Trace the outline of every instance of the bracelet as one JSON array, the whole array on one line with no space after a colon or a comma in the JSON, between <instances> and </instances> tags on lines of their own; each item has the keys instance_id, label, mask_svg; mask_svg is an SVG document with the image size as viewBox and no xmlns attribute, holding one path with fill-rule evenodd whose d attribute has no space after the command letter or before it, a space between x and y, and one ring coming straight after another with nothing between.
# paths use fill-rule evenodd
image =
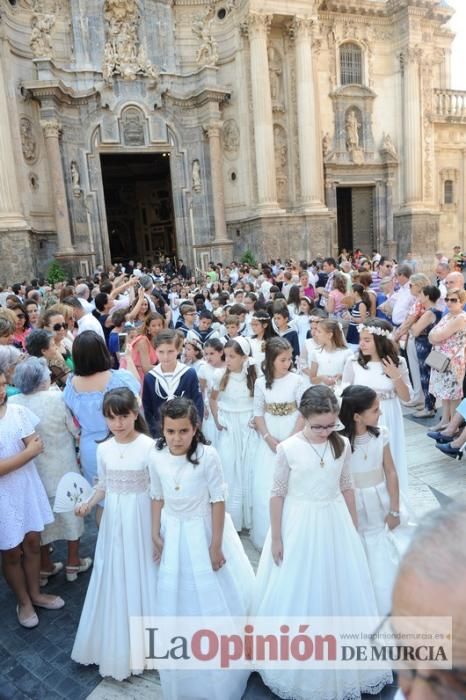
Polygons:
<instances>
[{"instance_id":1,"label":"bracelet","mask_svg":"<svg viewBox=\"0 0 466 700\"><path fill-rule=\"evenodd\" d=\"M389 511L389 515L393 517L398 518L400 517L400 512L398 511Z\"/></svg>"},{"instance_id":2,"label":"bracelet","mask_svg":"<svg viewBox=\"0 0 466 700\"><path fill-rule=\"evenodd\" d=\"M269 437L270 437L270 433L267 432L262 435L262 436L264 440L266 440L268 436Z\"/></svg>"}]
</instances>

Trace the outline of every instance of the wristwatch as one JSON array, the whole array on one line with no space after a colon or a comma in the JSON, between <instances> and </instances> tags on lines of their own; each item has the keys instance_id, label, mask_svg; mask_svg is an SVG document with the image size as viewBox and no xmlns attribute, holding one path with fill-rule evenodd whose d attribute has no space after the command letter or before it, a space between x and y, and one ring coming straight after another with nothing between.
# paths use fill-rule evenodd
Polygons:
<instances>
[{"instance_id":1,"label":"wristwatch","mask_svg":"<svg viewBox=\"0 0 466 700\"><path fill-rule=\"evenodd\" d=\"M396 518L400 517L400 512L398 511L389 511L389 515Z\"/></svg>"}]
</instances>

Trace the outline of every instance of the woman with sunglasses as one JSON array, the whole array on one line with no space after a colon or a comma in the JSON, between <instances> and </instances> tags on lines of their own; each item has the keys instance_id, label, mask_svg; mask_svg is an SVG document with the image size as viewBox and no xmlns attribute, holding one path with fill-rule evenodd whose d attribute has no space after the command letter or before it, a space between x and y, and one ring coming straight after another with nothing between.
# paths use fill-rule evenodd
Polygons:
<instances>
[{"instance_id":1,"label":"woman with sunglasses","mask_svg":"<svg viewBox=\"0 0 466 700\"><path fill-rule=\"evenodd\" d=\"M437 400L442 401L442 407L443 411L440 423L434 430L440 430L446 427L454 415L456 408L463 397L463 381L465 373L465 354L464 350L466 342L466 313L463 308L466 301L466 291L462 289L454 289L448 291L445 301L447 305L447 313L429 333L428 340L432 345L433 349L441 353L450 359L450 364L444 372L432 368L430 377L429 392L435 396Z\"/></svg>"},{"instance_id":2,"label":"woman with sunglasses","mask_svg":"<svg viewBox=\"0 0 466 700\"><path fill-rule=\"evenodd\" d=\"M41 327L52 334L52 341L51 346L56 350L54 360L48 360L49 368L51 371L54 382L62 389L66 383L67 374L74 369L70 350L67 344L68 325L61 310L61 305L54 305L45 311L41 319Z\"/></svg>"},{"instance_id":3,"label":"woman with sunglasses","mask_svg":"<svg viewBox=\"0 0 466 700\"><path fill-rule=\"evenodd\" d=\"M11 343L20 350L25 351L25 342L28 334L30 333L31 329L28 315L24 306L20 303L15 303L9 307L16 317L16 326Z\"/></svg>"}]
</instances>

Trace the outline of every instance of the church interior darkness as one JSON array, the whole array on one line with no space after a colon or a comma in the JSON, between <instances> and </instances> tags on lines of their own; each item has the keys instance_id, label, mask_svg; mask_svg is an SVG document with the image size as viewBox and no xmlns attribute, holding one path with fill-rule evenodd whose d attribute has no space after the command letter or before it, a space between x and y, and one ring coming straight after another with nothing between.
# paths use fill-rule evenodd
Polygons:
<instances>
[{"instance_id":1,"label":"church interior darkness","mask_svg":"<svg viewBox=\"0 0 466 700\"><path fill-rule=\"evenodd\" d=\"M176 255L176 237L172 195L169 153L132 154L101 154L101 163L109 239L112 261L117 262L133 259L149 264L155 264L162 255Z\"/></svg>"}]
</instances>

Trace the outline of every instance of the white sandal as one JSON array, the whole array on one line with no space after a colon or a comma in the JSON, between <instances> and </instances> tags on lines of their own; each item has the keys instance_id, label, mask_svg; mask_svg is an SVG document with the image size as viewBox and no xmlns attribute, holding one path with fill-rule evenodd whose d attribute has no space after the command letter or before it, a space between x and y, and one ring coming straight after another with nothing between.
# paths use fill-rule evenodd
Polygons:
<instances>
[{"instance_id":1,"label":"white sandal","mask_svg":"<svg viewBox=\"0 0 466 700\"><path fill-rule=\"evenodd\" d=\"M72 582L76 580L79 574L86 572L92 565L93 561L91 557L80 558L80 566L65 566L65 572L66 578L68 582Z\"/></svg>"}]
</instances>

